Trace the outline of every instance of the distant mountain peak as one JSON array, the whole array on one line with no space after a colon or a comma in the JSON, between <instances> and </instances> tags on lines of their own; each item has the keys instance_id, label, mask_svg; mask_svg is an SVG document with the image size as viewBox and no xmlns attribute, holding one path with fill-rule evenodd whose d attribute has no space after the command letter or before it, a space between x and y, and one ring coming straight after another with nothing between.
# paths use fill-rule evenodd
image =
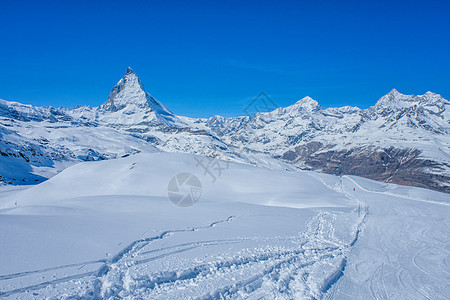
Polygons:
<instances>
[{"instance_id":1,"label":"distant mountain peak","mask_svg":"<svg viewBox=\"0 0 450 300\"><path fill-rule=\"evenodd\" d=\"M288 108L298 110L304 110L312 112L317 111L321 109L321 107L317 101L312 98L308 96L305 97L299 100L294 104L288 107Z\"/></svg>"},{"instance_id":2,"label":"distant mountain peak","mask_svg":"<svg viewBox=\"0 0 450 300\"><path fill-rule=\"evenodd\" d=\"M318 102L309 96L305 96L305 97L297 101L297 103L302 104L311 104L315 105L317 104L318 106Z\"/></svg>"},{"instance_id":3,"label":"distant mountain peak","mask_svg":"<svg viewBox=\"0 0 450 300\"><path fill-rule=\"evenodd\" d=\"M104 111L113 113L120 112L120 116L113 118L108 118L109 122L118 123L127 123L136 124L136 123L149 121L153 118L148 118L148 114L154 113L156 118L162 123L170 126L174 126L180 123L176 116L160 102L144 90L144 86L134 71L128 66L125 76L116 84L111 91L107 101L102 105L99 108Z\"/></svg>"},{"instance_id":4,"label":"distant mountain peak","mask_svg":"<svg viewBox=\"0 0 450 300\"><path fill-rule=\"evenodd\" d=\"M128 67L126 71L126 75L133 74L135 74L131 67Z\"/></svg>"},{"instance_id":5,"label":"distant mountain peak","mask_svg":"<svg viewBox=\"0 0 450 300\"><path fill-rule=\"evenodd\" d=\"M109 111L116 111L124 109L126 107L131 105L140 107L142 109L146 109L150 108L147 101L143 85L139 78L130 67L128 67L125 76L119 80L117 84L114 86L109 95L107 102L99 108Z\"/></svg>"},{"instance_id":6,"label":"distant mountain peak","mask_svg":"<svg viewBox=\"0 0 450 300\"><path fill-rule=\"evenodd\" d=\"M422 95L406 95L399 92L395 89L392 89L389 93L380 98L377 102L374 107L379 110L380 109L398 109L411 107L416 106L439 106L450 103L440 95L429 91Z\"/></svg>"},{"instance_id":7,"label":"distant mountain peak","mask_svg":"<svg viewBox=\"0 0 450 300\"><path fill-rule=\"evenodd\" d=\"M397 89L393 88L388 94L395 95L402 94L400 93L399 93Z\"/></svg>"},{"instance_id":8,"label":"distant mountain peak","mask_svg":"<svg viewBox=\"0 0 450 300\"><path fill-rule=\"evenodd\" d=\"M395 88L391 90L386 96L389 96L391 100L395 100L403 97L404 96L408 97L413 95L406 95L401 93L396 89Z\"/></svg>"}]
</instances>

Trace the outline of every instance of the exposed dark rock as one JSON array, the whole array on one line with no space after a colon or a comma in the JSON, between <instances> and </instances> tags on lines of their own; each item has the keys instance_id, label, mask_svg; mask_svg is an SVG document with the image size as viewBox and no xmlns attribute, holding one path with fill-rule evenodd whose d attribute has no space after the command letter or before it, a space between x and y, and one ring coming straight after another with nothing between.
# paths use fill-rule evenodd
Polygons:
<instances>
[{"instance_id":1,"label":"exposed dark rock","mask_svg":"<svg viewBox=\"0 0 450 300\"><path fill-rule=\"evenodd\" d=\"M282 158L302 167L336 175L354 175L376 180L404 185L428 188L443 192L450 193L450 176L442 172L447 165L442 165L434 161L426 159L420 157L421 152L417 149L379 148L374 147L356 148L352 148L347 150L325 151L321 144L316 142L310 143L296 147L294 151L289 151L284 154Z\"/></svg>"}]
</instances>

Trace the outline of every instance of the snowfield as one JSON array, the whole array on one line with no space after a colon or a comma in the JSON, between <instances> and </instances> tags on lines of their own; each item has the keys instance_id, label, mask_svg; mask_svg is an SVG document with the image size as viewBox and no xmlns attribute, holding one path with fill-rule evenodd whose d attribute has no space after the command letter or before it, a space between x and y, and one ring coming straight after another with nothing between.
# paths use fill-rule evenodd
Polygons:
<instances>
[{"instance_id":1,"label":"snowfield","mask_svg":"<svg viewBox=\"0 0 450 300\"><path fill-rule=\"evenodd\" d=\"M39 185L24 187L1 186L0 194L0 296L9 299L142 299L244 299L318 299L447 299L450 292L450 208L448 195L423 189L386 184L351 176L340 177L306 171L272 170L194 155L156 152L112 160L78 163ZM189 207L178 207L169 200L167 190L169 181L178 173L192 173L202 183L201 195L197 203Z\"/></svg>"}]
</instances>

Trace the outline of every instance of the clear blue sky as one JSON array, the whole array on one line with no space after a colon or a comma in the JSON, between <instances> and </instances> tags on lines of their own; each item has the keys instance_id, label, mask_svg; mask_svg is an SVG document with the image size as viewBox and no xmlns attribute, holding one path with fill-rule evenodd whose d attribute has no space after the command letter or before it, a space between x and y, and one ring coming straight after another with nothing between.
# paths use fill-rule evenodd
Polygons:
<instances>
[{"instance_id":1,"label":"clear blue sky","mask_svg":"<svg viewBox=\"0 0 450 300\"><path fill-rule=\"evenodd\" d=\"M0 1L0 98L38 105L65 106L69 107L84 104L96 106L105 102L111 89L124 74L127 67L131 66L143 81L146 90L177 114L198 117L206 117L218 114L226 116L244 115L243 110L249 101L261 91L266 91L279 106L287 106L308 95L319 101L323 107L353 105L366 109L393 88L408 94L422 94L430 90L450 99L450 1L410 1L72 1Z\"/></svg>"}]
</instances>

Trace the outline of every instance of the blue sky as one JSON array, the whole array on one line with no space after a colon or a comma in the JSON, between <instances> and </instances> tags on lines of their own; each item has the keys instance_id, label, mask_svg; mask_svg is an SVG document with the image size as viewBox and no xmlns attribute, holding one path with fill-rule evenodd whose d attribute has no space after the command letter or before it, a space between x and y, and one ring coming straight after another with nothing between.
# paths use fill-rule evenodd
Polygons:
<instances>
[{"instance_id":1,"label":"blue sky","mask_svg":"<svg viewBox=\"0 0 450 300\"><path fill-rule=\"evenodd\" d=\"M38 105L64 106L68 107L85 104L96 106L105 102L111 89L124 74L127 67L131 66L144 83L146 90L177 114L196 117L244 115L243 109L261 91L266 91L279 106L287 106L307 95L317 100L323 107L353 105L366 109L393 88L408 94L422 94L430 90L450 99L450 28L449 23L450 1L422 1L72 1L0 1L0 98Z\"/></svg>"}]
</instances>

